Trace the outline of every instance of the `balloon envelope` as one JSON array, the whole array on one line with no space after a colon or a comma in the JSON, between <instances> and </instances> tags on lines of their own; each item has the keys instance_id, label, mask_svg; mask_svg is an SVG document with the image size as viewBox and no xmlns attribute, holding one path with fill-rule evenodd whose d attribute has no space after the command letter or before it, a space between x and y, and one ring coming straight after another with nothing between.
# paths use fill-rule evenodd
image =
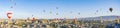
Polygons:
<instances>
[{"instance_id":1,"label":"balloon envelope","mask_svg":"<svg viewBox=\"0 0 120 28\"><path fill-rule=\"evenodd\" d=\"M52 14L51 10L50 13L51 14Z\"/></svg>"},{"instance_id":2,"label":"balloon envelope","mask_svg":"<svg viewBox=\"0 0 120 28\"><path fill-rule=\"evenodd\" d=\"M32 20L33 21L37 20L33 17Z\"/></svg>"},{"instance_id":3,"label":"balloon envelope","mask_svg":"<svg viewBox=\"0 0 120 28\"><path fill-rule=\"evenodd\" d=\"M55 14L58 15L58 13Z\"/></svg>"},{"instance_id":4,"label":"balloon envelope","mask_svg":"<svg viewBox=\"0 0 120 28\"><path fill-rule=\"evenodd\" d=\"M13 4L16 5L16 3Z\"/></svg>"},{"instance_id":5,"label":"balloon envelope","mask_svg":"<svg viewBox=\"0 0 120 28\"><path fill-rule=\"evenodd\" d=\"M14 0L9 0L12 2Z\"/></svg>"},{"instance_id":6,"label":"balloon envelope","mask_svg":"<svg viewBox=\"0 0 120 28\"><path fill-rule=\"evenodd\" d=\"M77 14L80 15L80 13Z\"/></svg>"},{"instance_id":7,"label":"balloon envelope","mask_svg":"<svg viewBox=\"0 0 120 28\"><path fill-rule=\"evenodd\" d=\"M12 12L10 11L8 11L7 14L8 19L10 19L12 16Z\"/></svg>"},{"instance_id":8,"label":"balloon envelope","mask_svg":"<svg viewBox=\"0 0 120 28\"><path fill-rule=\"evenodd\" d=\"M58 7L55 8L58 9Z\"/></svg>"},{"instance_id":9,"label":"balloon envelope","mask_svg":"<svg viewBox=\"0 0 120 28\"><path fill-rule=\"evenodd\" d=\"M44 9L43 12L46 12Z\"/></svg>"},{"instance_id":10,"label":"balloon envelope","mask_svg":"<svg viewBox=\"0 0 120 28\"><path fill-rule=\"evenodd\" d=\"M13 6L10 6L10 8L13 8Z\"/></svg>"},{"instance_id":11,"label":"balloon envelope","mask_svg":"<svg viewBox=\"0 0 120 28\"><path fill-rule=\"evenodd\" d=\"M113 10L114 9L110 8L109 11L112 12Z\"/></svg>"}]
</instances>

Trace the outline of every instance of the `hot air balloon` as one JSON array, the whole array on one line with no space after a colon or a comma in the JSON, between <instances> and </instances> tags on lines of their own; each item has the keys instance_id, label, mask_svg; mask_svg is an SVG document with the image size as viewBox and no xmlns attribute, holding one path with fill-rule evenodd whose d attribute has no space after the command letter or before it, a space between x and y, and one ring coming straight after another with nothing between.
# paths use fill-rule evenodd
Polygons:
<instances>
[{"instance_id":1,"label":"hot air balloon","mask_svg":"<svg viewBox=\"0 0 120 28\"><path fill-rule=\"evenodd\" d=\"M34 16L33 14L32 17Z\"/></svg>"},{"instance_id":2,"label":"hot air balloon","mask_svg":"<svg viewBox=\"0 0 120 28\"><path fill-rule=\"evenodd\" d=\"M36 21L36 20L33 16L32 21Z\"/></svg>"},{"instance_id":3,"label":"hot air balloon","mask_svg":"<svg viewBox=\"0 0 120 28\"><path fill-rule=\"evenodd\" d=\"M95 12L94 14L96 14Z\"/></svg>"},{"instance_id":4,"label":"hot air balloon","mask_svg":"<svg viewBox=\"0 0 120 28\"><path fill-rule=\"evenodd\" d=\"M50 13L51 14L52 14L51 10Z\"/></svg>"},{"instance_id":5,"label":"hot air balloon","mask_svg":"<svg viewBox=\"0 0 120 28\"><path fill-rule=\"evenodd\" d=\"M58 7L55 8L58 9Z\"/></svg>"},{"instance_id":6,"label":"hot air balloon","mask_svg":"<svg viewBox=\"0 0 120 28\"><path fill-rule=\"evenodd\" d=\"M80 15L80 12L77 14Z\"/></svg>"},{"instance_id":7,"label":"hot air balloon","mask_svg":"<svg viewBox=\"0 0 120 28\"><path fill-rule=\"evenodd\" d=\"M58 13L55 14L58 15Z\"/></svg>"},{"instance_id":8,"label":"hot air balloon","mask_svg":"<svg viewBox=\"0 0 120 28\"><path fill-rule=\"evenodd\" d=\"M74 13L72 11L69 13Z\"/></svg>"},{"instance_id":9,"label":"hot air balloon","mask_svg":"<svg viewBox=\"0 0 120 28\"><path fill-rule=\"evenodd\" d=\"M10 6L10 8L13 8L13 6Z\"/></svg>"},{"instance_id":10,"label":"hot air balloon","mask_svg":"<svg viewBox=\"0 0 120 28\"><path fill-rule=\"evenodd\" d=\"M98 12L98 10L95 11Z\"/></svg>"},{"instance_id":11,"label":"hot air balloon","mask_svg":"<svg viewBox=\"0 0 120 28\"><path fill-rule=\"evenodd\" d=\"M34 16L33 18L34 15L31 16L33 17L32 20L35 20Z\"/></svg>"},{"instance_id":12,"label":"hot air balloon","mask_svg":"<svg viewBox=\"0 0 120 28\"><path fill-rule=\"evenodd\" d=\"M16 3L13 4L16 5Z\"/></svg>"},{"instance_id":13,"label":"hot air balloon","mask_svg":"<svg viewBox=\"0 0 120 28\"><path fill-rule=\"evenodd\" d=\"M11 19L12 15L12 12L10 11L8 11L7 14L8 19Z\"/></svg>"},{"instance_id":14,"label":"hot air balloon","mask_svg":"<svg viewBox=\"0 0 120 28\"><path fill-rule=\"evenodd\" d=\"M46 12L44 9L43 12Z\"/></svg>"},{"instance_id":15,"label":"hot air balloon","mask_svg":"<svg viewBox=\"0 0 120 28\"><path fill-rule=\"evenodd\" d=\"M9 0L12 2L14 0Z\"/></svg>"},{"instance_id":16,"label":"hot air balloon","mask_svg":"<svg viewBox=\"0 0 120 28\"><path fill-rule=\"evenodd\" d=\"M109 11L112 12L114 10L111 8L109 8Z\"/></svg>"}]
</instances>

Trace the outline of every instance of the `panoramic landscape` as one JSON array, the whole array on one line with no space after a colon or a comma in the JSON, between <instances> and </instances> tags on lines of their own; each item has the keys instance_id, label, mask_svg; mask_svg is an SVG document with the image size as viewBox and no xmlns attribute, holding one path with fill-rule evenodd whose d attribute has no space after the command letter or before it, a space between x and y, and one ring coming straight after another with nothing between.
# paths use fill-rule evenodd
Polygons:
<instances>
[{"instance_id":1,"label":"panoramic landscape","mask_svg":"<svg viewBox=\"0 0 120 28\"><path fill-rule=\"evenodd\" d=\"M120 0L0 0L0 28L120 28L120 22L119 24L120 16Z\"/></svg>"}]
</instances>

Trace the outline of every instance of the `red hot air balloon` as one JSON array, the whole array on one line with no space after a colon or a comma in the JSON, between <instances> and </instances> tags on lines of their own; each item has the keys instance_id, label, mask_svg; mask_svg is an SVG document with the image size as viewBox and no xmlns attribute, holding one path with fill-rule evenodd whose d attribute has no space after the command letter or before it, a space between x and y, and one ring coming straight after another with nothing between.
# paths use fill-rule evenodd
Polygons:
<instances>
[{"instance_id":1,"label":"red hot air balloon","mask_svg":"<svg viewBox=\"0 0 120 28\"><path fill-rule=\"evenodd\" d=\"M32 21L36 21L36 20L33 16Z\"/></svg>"},{"instance_id":2,"label":"red hot air balloon","mask_svg":"<svg viewBox=\"0 0 120 28\"><path fill-rule=\"evenodd\" d=\"M12 16L12 12L10 11L8 11L7 14L8 19L10 19Z\"/></svg>"}]
</instances>

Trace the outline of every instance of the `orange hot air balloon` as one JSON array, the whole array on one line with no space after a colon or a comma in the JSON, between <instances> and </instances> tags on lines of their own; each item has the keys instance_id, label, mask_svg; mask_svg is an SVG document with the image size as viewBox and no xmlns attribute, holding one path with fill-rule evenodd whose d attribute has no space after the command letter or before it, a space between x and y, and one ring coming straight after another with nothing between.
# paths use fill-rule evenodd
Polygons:
<instances>
[{"instance_id":1,"label":"orange hot air balloon","mask_svg":"<svg viewBox=\"0 0 120 28\"><path fill-rule=\"evenodd\" d=\"M8 11L7 14L8 19L10 19L12 16L12 12L10 11Z\"/></svg>"}]
</instances>

